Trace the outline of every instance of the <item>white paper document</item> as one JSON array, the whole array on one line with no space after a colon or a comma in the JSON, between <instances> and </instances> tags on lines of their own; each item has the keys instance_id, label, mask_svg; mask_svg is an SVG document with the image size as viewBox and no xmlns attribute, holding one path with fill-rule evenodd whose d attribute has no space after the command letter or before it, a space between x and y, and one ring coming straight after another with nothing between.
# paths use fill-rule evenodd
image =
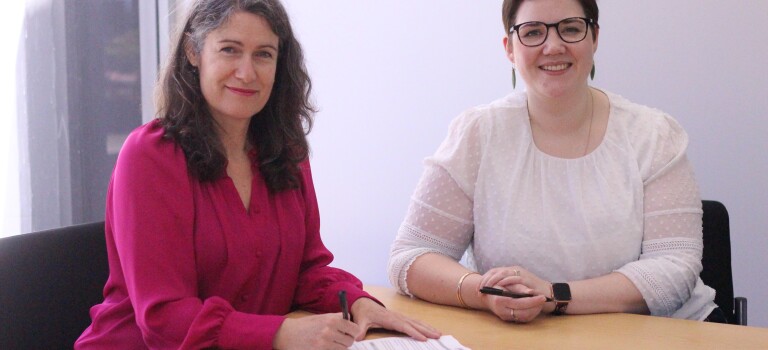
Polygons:
<instances>
[{"instance_id":1,"label":"white paper document","mask_svg":"<svg viewBox=\"0 0 768 350\"><path fill-rule=\"evenodd\" d=\"M409 337L389 337L362 341L354 343L350 350L438 350L472 350L462 345L453 337L449 335L445 335L437 339L430 339L424 342L418 341Z\"/></svg>"}]
</instances>

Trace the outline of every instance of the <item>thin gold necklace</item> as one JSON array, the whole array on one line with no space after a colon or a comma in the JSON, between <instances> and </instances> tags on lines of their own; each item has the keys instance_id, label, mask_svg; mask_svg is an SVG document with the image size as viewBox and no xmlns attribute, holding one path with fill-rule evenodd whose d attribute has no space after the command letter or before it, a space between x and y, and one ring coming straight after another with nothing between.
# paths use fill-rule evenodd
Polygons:
<instances>
[{"instance_id":1,"label":"thin gold necklace","mask_svg":"<svg viewBox=\"0 0 768 350\"><path fill-rule=\"evenodd\" d=\"M588 132L585 145L584 150L582 157L587 155L589 148L591 137L592 126L594 118L594 95L590 88L589 90L590 98L590 118ZM533 121L531 116L528 101L526 98L526 108L528 115L529 121Z\"/></svg>"}]
</instances>

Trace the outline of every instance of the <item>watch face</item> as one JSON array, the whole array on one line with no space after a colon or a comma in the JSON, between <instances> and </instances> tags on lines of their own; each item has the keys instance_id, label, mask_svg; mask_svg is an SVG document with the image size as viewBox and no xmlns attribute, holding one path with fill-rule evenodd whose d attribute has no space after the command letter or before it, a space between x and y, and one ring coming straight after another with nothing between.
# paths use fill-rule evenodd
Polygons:
<instances>
[{"instance_id":1,"label":"watch face","mask_svg":"<svg viewBox=\"0 0 768 350\"><path fill-rule=\"evenodd\" d=\"M552 286L553 289L554 299L558 301L570 301L571 299L570 286L566 283L554 283Z\"/></svg>"}]
</instances>

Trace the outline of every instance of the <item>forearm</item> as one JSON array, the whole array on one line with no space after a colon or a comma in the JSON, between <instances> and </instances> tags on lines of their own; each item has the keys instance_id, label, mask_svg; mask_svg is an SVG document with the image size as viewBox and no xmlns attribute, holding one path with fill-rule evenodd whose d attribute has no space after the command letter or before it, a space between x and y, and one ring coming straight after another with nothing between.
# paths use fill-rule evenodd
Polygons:
<instances>
[{"instance_id":1,"label":"forearm","mask_svg":"<svg viewBox=\"0 0 768 350\"><path fill-rule=\"evenodd\" d=\"M412 294L421 299L440 304L456 306L461 306L457 297L457 288L459 281L466 273L473 272L449 257L436 253L427 253L417 258L411 265L408 271L407 278L408 289ZM466 305L475 309L484 309L485 307L480 298L479 287L482 276L478 274L470 274L464 278L461 290L462 298Z\"/></svg>"},{"instance_id":2,"label":"forearm","mask_svg":"<svg viewBox=\"0 0 768 350\"><path fill-rule=\"evenodd\" d=\"M640 292L628 278L621 273L613 272L606 275L591 279L569 282L571 291L572 299L567 308L566 314L586 314L619 312L643 314L649 314L648 308ZM549 303L544 312L551 312L553 308L553 303Z\"/></svg>"}]
</instances>

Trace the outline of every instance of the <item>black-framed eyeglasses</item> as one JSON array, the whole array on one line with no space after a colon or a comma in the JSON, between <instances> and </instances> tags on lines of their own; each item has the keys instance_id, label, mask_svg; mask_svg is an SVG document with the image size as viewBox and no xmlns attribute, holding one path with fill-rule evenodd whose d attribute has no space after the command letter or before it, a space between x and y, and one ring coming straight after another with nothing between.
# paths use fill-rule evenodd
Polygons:
<instances>
[{"instance_id":1,"label":"black-framed eyeglasses","mask_svg":"<svg viewBox=\"0 0 768 350\"><path fill-rule=\"evenodd\" d=\"M518 38L523 45L530 47L534 47L542 45L547 39L550 27L555 27L559 37L566 43L575 43L584 40L590 26L598 26L593 19L580 17L567 18L555 23L547 23L536 21L525 22L520 24L515 25L511 28L509 33L517 32Z\"/></svg>"}]
</instances>

